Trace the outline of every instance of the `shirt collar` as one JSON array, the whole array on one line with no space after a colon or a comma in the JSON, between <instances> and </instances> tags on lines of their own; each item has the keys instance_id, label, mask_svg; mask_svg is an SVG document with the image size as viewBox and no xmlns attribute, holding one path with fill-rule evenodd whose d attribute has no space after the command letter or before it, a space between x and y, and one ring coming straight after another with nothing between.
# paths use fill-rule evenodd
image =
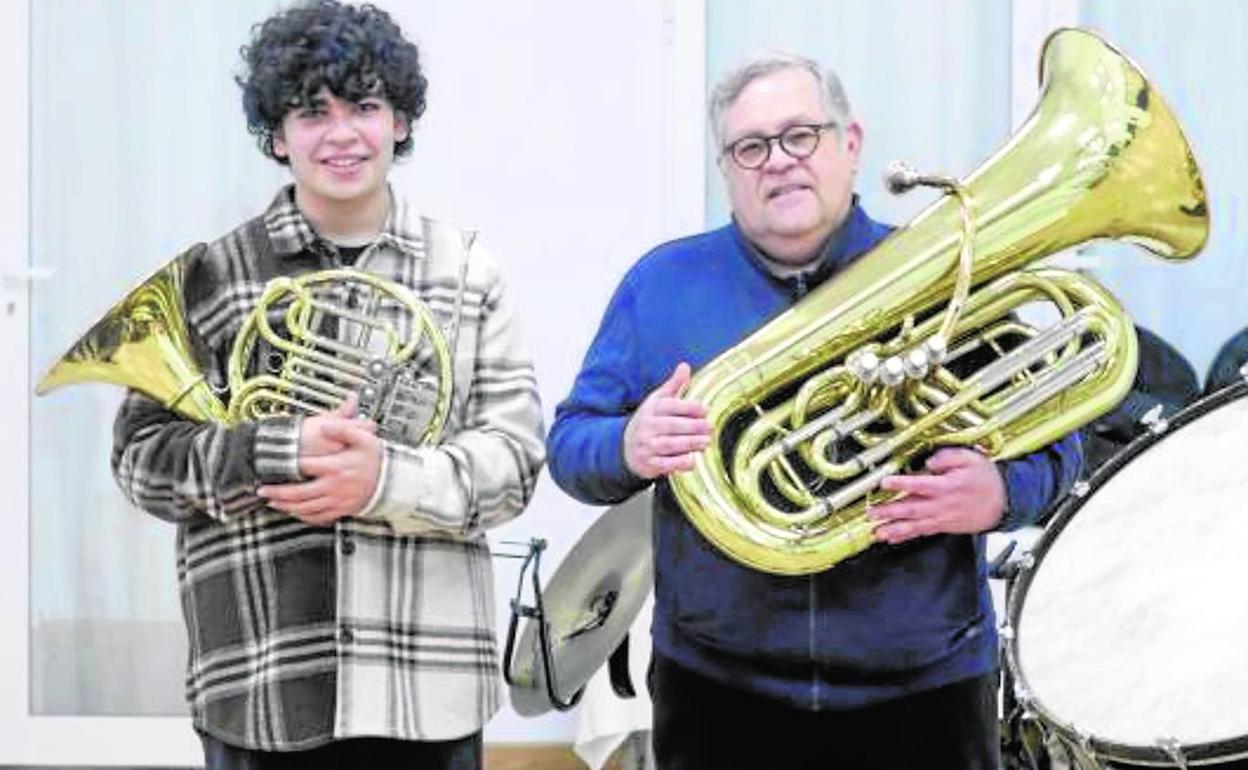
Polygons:
<instances>
[{"instance_id":1,"label":"shirt collar","mask_svg":"<svg viewBox=\"0 0 1248 770\"><path fill-rule=\"evenodd\" d=\"M316 233L311 224L299 209L295 201L295 187L291 183L278 192L263 216L263 220L273 249L279 257L290 257L309 251L333 251L337 248ZM404 198L395 194L392 188L387 186L391 202L389 214L376 242L392 246L400 252L414 259L422 259L426 253L421 217L415 207Z\"/></svg>"}]
</instances>

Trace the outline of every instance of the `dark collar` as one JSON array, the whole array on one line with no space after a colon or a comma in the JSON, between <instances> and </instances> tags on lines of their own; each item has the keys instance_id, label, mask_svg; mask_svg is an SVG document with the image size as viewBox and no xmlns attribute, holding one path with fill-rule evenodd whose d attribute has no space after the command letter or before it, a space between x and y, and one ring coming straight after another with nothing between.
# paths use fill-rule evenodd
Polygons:
<instances>
[{"instance_id":1,"label":"dark collar","mask_svg":"<svg viewBox=\"0 0 1248 770\"><path fill-rule=\"evenodd\" d=\"M786 286L797 295L806 293L849 264L876 244L889 229L868 217L855 194L845 220L839 228L831 234L820 249L818 257L800 271L786 275L778 275L761 250L746 238L734 219L733 229L741 245L743 251L754 265L776 282Z\"/></svg>"}]
</instances>

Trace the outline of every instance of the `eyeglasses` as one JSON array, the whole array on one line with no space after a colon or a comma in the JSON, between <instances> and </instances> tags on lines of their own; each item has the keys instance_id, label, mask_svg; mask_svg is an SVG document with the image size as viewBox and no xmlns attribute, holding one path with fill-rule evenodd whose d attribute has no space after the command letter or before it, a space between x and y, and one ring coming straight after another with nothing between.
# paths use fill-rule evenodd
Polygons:
<instances>
[{"instance_id":1,"label":"eyeglasses","mask_svg":"<svg viewBox=\"0 0 1248 770\"><path fill-rule=\"evenodd\" d=\"M817 150L822 132L834 128L837 124L834 120L821 124L801 124L790 126L780 133L769 136L745 136L730 143L723 148L722 155L730 156L739 167L746 170L759 169L770 157L773 141L789 156L799 160L810 156Z\"/></svg>"}]
</instances>

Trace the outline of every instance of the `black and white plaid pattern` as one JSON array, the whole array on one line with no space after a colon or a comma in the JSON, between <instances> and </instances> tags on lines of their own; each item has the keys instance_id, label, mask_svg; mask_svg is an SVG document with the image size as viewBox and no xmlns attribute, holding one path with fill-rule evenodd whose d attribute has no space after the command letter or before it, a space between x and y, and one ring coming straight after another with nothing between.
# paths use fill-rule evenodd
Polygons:
<instances>
[{"instance_id":1,"label":"black and white plaid pattern","mask_svg":"<svg viewBox=\"0 0 1248 770\"><path fill-rule=\"evenodd\" d=\"M418 216L393 195L392 215L378 241L359 256L356 267L411 287L445 328L451 326L465 253L468 259L458 343L453 354L454 393L443 441L434 448L387 443L379 489L363 516L319 529L267 508L255 493L257 484L297 480L298 419L280 418L231 426L189 423L147 397L131 391L117 416L113 465L121 489L140 508L178 525L178 573L190 647L187 685L195 726L231 744L265 750L300 750L337 738L368 735L421 740L447 740L479 730L500 705L491 561L483 531L518 514L530 498L544 457L540 406L534 377L494 261L476 244L466 251L462 232ZM209 382L223 388L232 341L270 278L339 266L336 249L315 235L286 188L264 214L210 245L187 253L184 293L191 338Z\"/></svg>"}]
</instances>

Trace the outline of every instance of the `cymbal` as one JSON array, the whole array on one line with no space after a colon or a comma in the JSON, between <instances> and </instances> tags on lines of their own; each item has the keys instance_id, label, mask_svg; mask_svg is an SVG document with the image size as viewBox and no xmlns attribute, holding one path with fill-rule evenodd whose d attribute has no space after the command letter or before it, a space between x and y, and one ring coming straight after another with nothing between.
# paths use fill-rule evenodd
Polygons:
<instances>
[{"instance_id":1,"label":"cymbal","mask_svg":"<svg viewBox=\"0 0 1248 770\"><path fill-rule=\"evenodd\" d=\"M575 544L542 591L545 613L548 619L552 660L557 686L556 695L565 701L582 688L626 636L652 587L653 563L651 549L651 490L646 490L604 512ZM553 708L546 691L546 673L542 664L536 619L526 618L519 638L512 671L511 704L522 716L536 716Z\"/></svg>"}]
</instances>

